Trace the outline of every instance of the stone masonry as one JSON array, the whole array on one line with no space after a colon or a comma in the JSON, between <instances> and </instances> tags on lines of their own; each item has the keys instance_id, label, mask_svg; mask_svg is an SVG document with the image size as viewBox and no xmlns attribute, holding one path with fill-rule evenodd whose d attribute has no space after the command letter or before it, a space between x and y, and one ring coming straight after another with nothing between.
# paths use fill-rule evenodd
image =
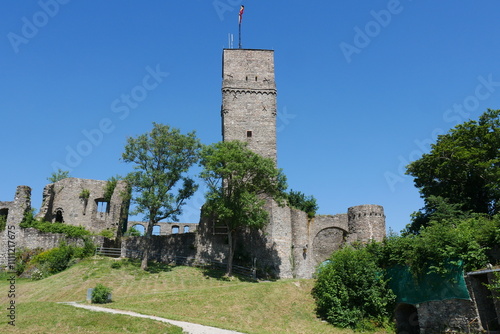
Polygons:
<instances>
[{"instance_id":1,"label":"stone masonry","mask_svg":"<svg viewBox=\"0 0 500 334\"><path fill-rule=\"evenodd\" d=\"M274 70L274 51L268 50L224 49L223 54L222 108L221 113L223 126L222 135L224 141L239 140L248 143L250 149L262 156L272 158L276 163L276 88Z\"/></svg>"},{"instance_id":2,"label":"stone masonry","mask_svg":"<svg viewBox=\"0 0 500 334\"><path fill-rule=\"evenodd\" d=\"M44 189L42 206L37 217L51 222L61 222L76 226L81 226L92 232L98 233L105 230L111 230L116 234L121 235L122 230L126 225L128 210L128 202L124 200L127 190L127 186L125 181L118 181L110 199L105 198L105 188L109 181L92 180L73 178L66 178L55 183L49 184Z\"/></svg>"}]
</instances>

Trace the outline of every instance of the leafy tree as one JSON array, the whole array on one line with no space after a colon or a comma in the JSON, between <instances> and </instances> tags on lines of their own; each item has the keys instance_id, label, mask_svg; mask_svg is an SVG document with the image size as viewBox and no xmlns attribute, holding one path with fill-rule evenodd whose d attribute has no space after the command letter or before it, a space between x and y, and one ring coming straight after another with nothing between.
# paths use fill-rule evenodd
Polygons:
<instances>
[{"instance_id":1,"label":"leafy tree","mask_svg":"<svg viewBox=\"0 0 500 334\"><path fill-rule=\"evenodd\" d=\"M316 200L313 196L307 196L303 193L299 191L295 191L291 189L287 197L288 202L290 206L303 211L307 213L309 218L311 218L315 216L317 209L318 211L318 206Z\"/></svg>"},{"instance_id":2,"label":"leafy tree","mask_svg":"<svg viewBox=\"0 0 500 334\"><path fill-rule=\"evenodd\" d=\"M125 163L134 163L134 171L128 174L126 178L133 190L132 202L136 204L133 214L144 214L148 222L145 234L143 259L141 265L141 269L147 269L147 262L153 230L153 226L162 220L168 218L176 222L182 211L182 207L188 198L192 196L198 187L193 180L185 175L191 166L199 160L199 151L201 145L194 132L183 135L177 128L171 128L167 125L153 123L153 131L141 135L136 138L128 138L122 158Z\"/></svg>"},{"instance_id":3,"label":"leafy tree","mask_svg":"<svg viewBox=\"0 0 500 334\"><path fill-rule=\"evenodd\" d=\"M494 255L489 251L500 243L500 214L492 217L482 214L473 214L466 218L449 218L431 222L420 230L419 234L407 234L402 236L390 235L384 240L382 249L381 262L386 266L397 265L408 265L416 276L430 272L447 274L447 264L458 264L460 261L467 272L482 268L489 262L494 262Z\"/></svg>"},{"instance_id":4,"label":"leafy tree","mask_svg":"<svg viewBox=\"0 0 500 334\"><path fill-rule=\"evenodd\" d=\"M232 276L232 265L236 244L236 234L241 230L247 227L256 229L262 228L268 219L268 213L264 208L266 198L272 198L280 202L285 197L286 178L282 172L276 168L273 161L268 158L264 158L248 149L245 143L237 141L221 142L203 148L201 156L201 162L203 169L200 175L205 181L208 187L206 196L207 200L204 210L204 214L214 219L219 223L227 227L227 233L229 248L229 253L227 257L227 275Z\"/></svg>"},{"instance_id":5,"label":"leafy tree","mask_svg":"<svg viewBox=\"0 0 500 334\"><path fill-rule=\"evenodd\" d=\"M58 169L57 172L53 172L50 177L47 178L47 179L50 183L54 183L66 178L70 177L69 172L70 171L64 171L60 169Z\"/></svg>"},{"instance_id":6,"label":"leafy tree","mask_svg":"<svg viewBox=\"0 0 500 334\"><path fill-rule=\"evenodd\" d=\"M440 222L451 219L465 219L470 217L472 213L461 209L463 205L456 203L451 203L447 198L431 195L426 200L426 206L420 210L411 214L412 223L407 225L402 234L418 234L421 228L428 225L430 221L436 222Z\"/></svg>"},{"instance_id":7,"label":"leafy tree","mask_svg":"<svg viewBox=\"0 0 500 334\"><path fill-rule=\"evenodd\" d=\"M493 215L499 212L500 186L500 110L493 110L489 109L476 121L472 120L458 125L446 134L439 137L436 143L431 146L431 151L407 166L407 173L415 178L414 182L424 200L425 206L417 217L413 230L417 230L421 226L425 226L429 221L434 209L432 201L432 196L444 198L450 204L456 204L461 211L468 211Z\"/></svg>"},{"instance_id":8,"label":"leafy tree","mask_svg":"<svg viewBox=\"0 0 500 334\"><path fill-rule=\"evenodd\" d=\"M348 246L332 254L329 262L320 269L312 292L316 302L318 314L324 319L336 326L363 330L371 329L375 326L387 326L390 322L395 296L383 276L383 269L377 265L377 257L366 247L355 248Z\"/></svg>"}]
</instances>

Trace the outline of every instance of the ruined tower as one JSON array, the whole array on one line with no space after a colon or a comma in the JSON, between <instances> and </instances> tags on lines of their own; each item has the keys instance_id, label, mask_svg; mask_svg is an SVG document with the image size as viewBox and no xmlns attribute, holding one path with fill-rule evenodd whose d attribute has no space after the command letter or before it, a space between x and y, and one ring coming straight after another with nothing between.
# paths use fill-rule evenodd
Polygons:
<instances>
[{"instance_id":1,"label":"ruined tower","mask_svg":"<svg viewBox=\"0 0 500 334\"><path fill-rule=\"evenodd\" d=\"M222 105L221 109L222 125L222 135L224 141L239 140L248 143L249 148L260 155L277 161L276 146L276 89L274 67L274 50L236 49L224 49L223 53L222 88Z\"/></svg>"}]
</instances>

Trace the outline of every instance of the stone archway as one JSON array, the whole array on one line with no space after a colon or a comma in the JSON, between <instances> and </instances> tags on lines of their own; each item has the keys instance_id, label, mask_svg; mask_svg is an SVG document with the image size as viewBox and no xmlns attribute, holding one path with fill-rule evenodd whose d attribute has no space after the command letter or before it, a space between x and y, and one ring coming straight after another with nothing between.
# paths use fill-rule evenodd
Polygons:
<instances>
[{"instance_id":1,"label":"stone archway","mask_svg":"<svg viewBox=\"0 0 500 334\"><path fill-rule=\"evenodd\" d=\"M313 240L313 254L316 264L320 264L329 258L332 253L340 248L344 244L345 234L346 232L342 229L334 227L331 227L320 230L316 235Z\"/></svg>"},{"instance_id":2,"label":"stone archway","mask_svg":"<svg viewBox=\"0 0 500 334\"><path fill-rule=\"evenodd\" d=\"M139 231L140 235L143 236L145 235L146 227L142 224L136 223L130 227L138 231Z\"/></svg>"}]
</instances>

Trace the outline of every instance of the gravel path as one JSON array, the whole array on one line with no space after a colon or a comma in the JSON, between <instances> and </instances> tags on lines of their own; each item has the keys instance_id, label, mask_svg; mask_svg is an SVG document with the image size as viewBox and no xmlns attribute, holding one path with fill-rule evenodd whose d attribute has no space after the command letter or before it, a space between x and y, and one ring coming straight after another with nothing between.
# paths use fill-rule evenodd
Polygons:
<instances>
[{"instance_id":1,"label":"gravel path","mask_svg":"<svg viewBox=\"0 0 500 334\"><path fill-rule=\"evenodd\" d=\"M140 314L135 312L129 311L118 310L90 305L81 304L74 302L64 302L63 304L69 305L94 311L111 313L116 314L122 314L136 317L145 318L168 323L181 327L186 333L193 334L243 334L243 333L206 326L180 321L171 320L159 317Z\"/></svg>"}]
</instances>

